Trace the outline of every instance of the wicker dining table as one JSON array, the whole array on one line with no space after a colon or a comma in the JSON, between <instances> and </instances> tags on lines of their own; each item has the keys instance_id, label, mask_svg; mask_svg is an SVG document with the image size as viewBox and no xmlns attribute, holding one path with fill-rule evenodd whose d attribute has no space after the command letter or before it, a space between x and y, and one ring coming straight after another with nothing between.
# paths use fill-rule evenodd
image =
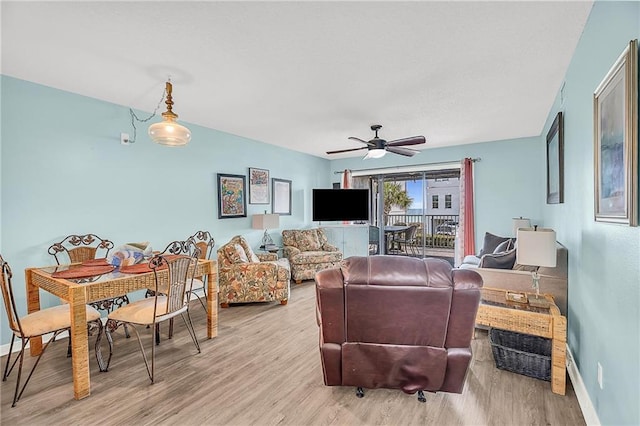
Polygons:
<instances>
[{"instance_id":1,"label":"wicker dining table","mask_svg":"<svg viewBox=\"0 0 640 426\"><path fill-rule=\"evenodd\" d=\"M123 273L117 270L89 279L76 280L52 277L56 274L75 265L64 265L60 266L25 268L25 276L27 296L27 307L29 313L40 310L40 288L70 303L72 368L73 374L74 398L78 400L90 396L90 377L88 337L85 305L88 303L121 296L134 291L155 288L155 282L153 272L134 274ZM217 291L217 261L202 259L197 262L194 277L207 276L207 338L216 337L218 328ZM39 355L42 350L42 338L31 338L30 352L33 357ZM159 276L168 279L167 271L160 271Z\"/></svg>"}]
</instances>

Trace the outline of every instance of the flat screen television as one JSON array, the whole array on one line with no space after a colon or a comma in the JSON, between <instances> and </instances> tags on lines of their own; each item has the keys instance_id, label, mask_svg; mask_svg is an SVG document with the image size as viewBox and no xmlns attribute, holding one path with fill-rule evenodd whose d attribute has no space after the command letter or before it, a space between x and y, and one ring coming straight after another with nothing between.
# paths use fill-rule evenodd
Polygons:
<instances>
[{"instance_id":1,"label":"flat screen television","mask_svg":"<svg viewBox=\"0 0 640 426\"><path fill-rule=\"evenodd\" d=\"M369 189L313 189L312 198L312 221L369 221Z\"/></svg>"}]
</instances>

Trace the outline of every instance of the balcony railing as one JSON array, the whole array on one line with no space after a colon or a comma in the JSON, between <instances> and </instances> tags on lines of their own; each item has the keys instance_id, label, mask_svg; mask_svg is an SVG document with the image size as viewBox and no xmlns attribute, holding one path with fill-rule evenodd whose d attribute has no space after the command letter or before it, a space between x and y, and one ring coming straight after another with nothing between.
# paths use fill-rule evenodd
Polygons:
<instances>
[{"instance_id":1,"label":"balcony railing","mask_svg":"<svg viewBox=\"0 0 640 426\"><path fill-rule=\"evenodd\" d=\"M455 241L455 237L459 220L459 215L433 215L399 214L394 214L386 216L386 225L395 225L399 224L412 225L418 225L415 241L418 249L422 249L421 252L426 253L430 249L449 249L453 251Z\"/></svg>"}]
</instances>

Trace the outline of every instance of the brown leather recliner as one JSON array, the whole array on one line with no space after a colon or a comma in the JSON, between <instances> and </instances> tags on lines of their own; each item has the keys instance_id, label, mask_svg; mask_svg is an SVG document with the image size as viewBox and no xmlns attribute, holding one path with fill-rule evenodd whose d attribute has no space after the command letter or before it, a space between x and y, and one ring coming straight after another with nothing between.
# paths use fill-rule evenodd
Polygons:
<instances>
[{"instance_id":1,"label":"brown leather recliner","mask_svg":"<svg viewBox=\"0 0 640 426\"><path fill-rule=\"evenodd\" d=\"M359 398L365 394L362 388L382 388L399 389L411 394L418 392L418 400L425 402L423 391L461 393L472 356L471 343L482 284L482 277L474 271L453 269L445 260L429 258L423 260L401 256L373 256L369 257L351 257L344 260L339 267L321 271L316 274L317 318L320 329L320 348L325 386L356 386Z\"/></svg>"}]
</instances>

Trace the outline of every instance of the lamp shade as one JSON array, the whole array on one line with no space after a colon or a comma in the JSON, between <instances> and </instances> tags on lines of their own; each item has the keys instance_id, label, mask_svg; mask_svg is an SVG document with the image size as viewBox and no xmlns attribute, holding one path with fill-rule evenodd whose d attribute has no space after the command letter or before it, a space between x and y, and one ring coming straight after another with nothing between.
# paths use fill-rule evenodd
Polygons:
<instances>
[{"instance_id":1,"label":"lamp shade","mask_svg":"<svg viewBox=\"0 0 640 426\"><path fill-rule=\"evenodd\" d=\"M518 218L514 218L512 219L513 223L512 228L512 235L517 236L517 230L520 228L531 228L530 219L521 217Z\"/></svg>"},{"instance_id":2,"label":"lamp shade","mask_svg":"<svg viewBox=\"0 0 640 426\"><path fill-rule=\"evenodd\" d=\"M174 118L169 116L164 118L162 122L152 124L148 129L148 133L152 140L157 143L168 146L182 146L188 144L191 138L191 134L189 129L177 123Z\"/></svg>"},{"instance_id":3,"label":"lamp shade","mask_svg":"<svg viewBox=\"0 0 640 426\"><path fill-rule=\"evenodd\" d=\"M279 214L255 214L252 218L252 229L271 229L279 227Z\"/></svg>"},{"instance_id":4,"label":"lamp shade","mask_svg":"<svg viewBox=\"0 0 640 426\"><path fill-rule=\"evenodd\" d=\"M191 133L188 128L177 123L178 115L172 111L173 102L172 97L172 84L168 80L165 85L167 110L162 115L163 119L161 122L152 124L148 129L148 133L152 140L157 143L168 146L183 146L189 143L191 139Z\"/></svg>"},{"instance_id":5,"label":"lamp shade","mask_svg":"<svg viewBox=\"0 0 640 426\"><path fill-rule=\"evenodd\" d=\"M556 267L556 234L554 230L543 228L519 228L517 231L517 240L516 263L523 265L550 267Z\"/></svg>"},{"instance_id":6,"label":"lamp shade","mask_svg":"<svg viewBox=\"0 0 640 426\"><path fill-rule=\"evenodd\" d=\"M375 158L373 159L381 158L386 155L386 150L384 149L370 149L364 159Z\"/></svg>"}]
</instances>

